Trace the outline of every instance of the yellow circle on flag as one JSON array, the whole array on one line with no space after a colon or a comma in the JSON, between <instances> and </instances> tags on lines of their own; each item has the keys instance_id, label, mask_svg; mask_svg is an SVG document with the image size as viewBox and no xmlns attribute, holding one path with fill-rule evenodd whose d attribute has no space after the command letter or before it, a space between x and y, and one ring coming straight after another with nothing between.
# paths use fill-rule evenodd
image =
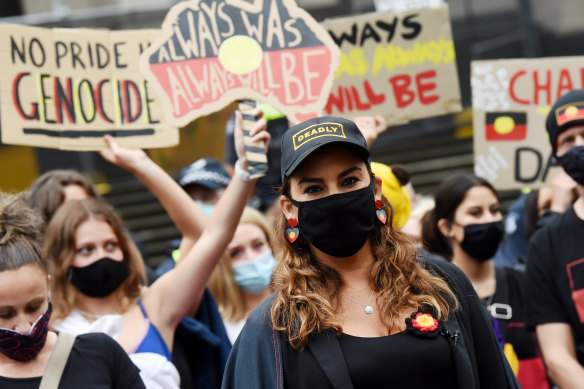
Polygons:
<instances>
[{"instance_id":1,"label":"yellow circle on flag","mask_svg":"<svg viewBox=\"0 0 584 389\"><path fill-rule=\"evenodd\" d=\"M239 74L244 74L249 73L257 69L261 64L263 57L263 51L259 43L254 39L248 36L241 35L237 35L229 38L224 41L219 48L218 57L219 61L223 67L232 73Z\"/></svg>"},{"instance_id":2,"label":"yellow circle on flag","mask_svg":"<svg viewBox=\"0 0 584 389\"><path fill-rule=\"evenodd\" d=\"M567 108L566 108L565 112L565 116L568 117L572 117L576 116L578 112L578 108L576 106L572 105Z\"/></svg>"},{"instance_id":3,"label":"yellow circle on flag","mask_svg":"<svg viewBox=\"0 0 584 389\"><path fill-rule=\"evenodd\" d=\"M504 135L510 133L514 128L515 127L515 123L512 117L508 116L504 115L506 116L500 116L495 119L494 124L494 128L497 133Z\"/></svg>"}]
</instances>

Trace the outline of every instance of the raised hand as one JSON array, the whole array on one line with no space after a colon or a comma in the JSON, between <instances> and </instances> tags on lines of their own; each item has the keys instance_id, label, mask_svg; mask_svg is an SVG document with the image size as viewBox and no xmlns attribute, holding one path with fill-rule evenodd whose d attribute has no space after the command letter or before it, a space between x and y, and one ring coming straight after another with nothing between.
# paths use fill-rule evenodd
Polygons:
<instances>
[{"instance_id":1,"label":"raised hand","mask_svg":"<svg viewBox=\"0 0 584 389\"><path fill-rule=\"evenodd\" d=\"M355 117L353 120L362 133L369 148L372 144L379 136L379 135L387 130L387 125L384 118L378 114L374 116L365 116Z\"/></svg>"},{"instance_id":2,"label":"raised hand","mask_svg":"<svg viewBox=\"0 0 584 389\"><path fill-rule=\"evenodd\" d=\"M143 150L139 149L132 149L121 147L115 138L110 135L105 135L104 139L108 147L100 151L100 155L109 162L127 170L131 172L136 172L140 165L149 160L149 158Z\"/></svg>"}]
</instances>

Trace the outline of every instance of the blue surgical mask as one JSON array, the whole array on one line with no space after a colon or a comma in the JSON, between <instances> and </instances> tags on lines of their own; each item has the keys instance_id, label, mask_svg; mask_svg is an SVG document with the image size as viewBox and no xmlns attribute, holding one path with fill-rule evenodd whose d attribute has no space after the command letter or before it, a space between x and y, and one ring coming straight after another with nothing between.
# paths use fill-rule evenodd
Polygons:
<instances>
[{"instance_id":1,"label":"blue surgical mask","mask_svg":"<svg viewBox=\"0 0 584 389\"><path fill-rule=\"evenodd\" d=\"M276 265L276 261L270 249L250 260L243 260L235 262L232 265L234 275L234 279L237 285L245 292L253 294L258 294L262 292L270 285L272 277L273 271Z\"/></svg>"},{"instance_id":2,"label":"blue surgical mask","mask_svg":"<svg viewBox=\"0 0 584 389\"><path fill-rule=\"evenodd\" d=\"M214 209L215 205L205 203L198 201L195 202L195 203L202 211L207 217L210 217Z\"/></svg>"}]
</instances>

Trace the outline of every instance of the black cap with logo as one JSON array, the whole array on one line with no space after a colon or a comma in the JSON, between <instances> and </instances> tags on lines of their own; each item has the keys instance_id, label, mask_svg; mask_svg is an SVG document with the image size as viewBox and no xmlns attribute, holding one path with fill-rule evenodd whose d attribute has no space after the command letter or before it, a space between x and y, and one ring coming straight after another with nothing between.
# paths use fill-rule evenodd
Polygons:
<instances>
[{"instance_id":1,"label":"black cap with logo","mask_svg":"<svg viewBox=\"0 0 584 389\"><path fill-rule=\"evenodd\" d=\"M370 154L364 137L355 123L347 119L329 116L324 116L307 120L288 129L282 136L281 149L281 173L282 181L284 181L285 177L290 176L300 163L314 152L325 145L333 143L342 143L354 148L355 151L363 160L368 162Z\"/></svg>"},{"instance_id":2,"label":"black cap with logo","mask_svg":"<svg viewBox=\"0 0 584 389\"><path fill-rule=\"evenodd\" d=\"M546 120L546 128L548 132L551 145L554 153L557 151L557 137L560 133L569 128L576 125L584 125L584 90L572 90L561 97L555 102L551 108Z\"/></svg>"}]
</instances>

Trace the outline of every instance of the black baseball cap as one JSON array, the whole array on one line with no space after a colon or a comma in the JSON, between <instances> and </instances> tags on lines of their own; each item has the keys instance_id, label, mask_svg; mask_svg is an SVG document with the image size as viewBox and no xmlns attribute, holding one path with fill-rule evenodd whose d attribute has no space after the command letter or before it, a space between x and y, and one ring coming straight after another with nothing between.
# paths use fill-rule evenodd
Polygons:
<instances>
[{"instance_id":1,"label":"black baseball cap","mask_svg":"<svg viewBox=\"0 0 584 389\"><path fill-rule=\"evenodd\" d=\"M215 190L227 187L230 181L230 177L222 163L216 159L212 158L204 158L198 160L181 170L179 177L179 184L183 189L188 186L194 184L201 185L211 190Z\"/></svg>"},{"instance_id":2,"label":"black baseball cap","mask_svg":"<svg viewBox=\"0 0 584 389\"><path fill-rule=\"evenodd\" d=\"M552 106L546 120L546 128L548 132L550 141L554 154L556 153L557 145L557 138L560 133L569 128L576 125L584 125L584 90L573 90L560 97Z\"/></svg>"},{"instance_id":3,"label":"black baseball cap","mask_svg":"<svg viewBox=\"0 0 584 389\"><path fill-rule=\"evenodd\" d=\"M282 181L293 173L300 163L314 152L323 146L334 143L345 144L353 148L356 153L365 161L369 163L370 154L366 141L361 132L354 122L343 118L328 116L323 116L307 120L290 128L283 134L281 144L281 175Z\"/></svg>"}]
</instances>

